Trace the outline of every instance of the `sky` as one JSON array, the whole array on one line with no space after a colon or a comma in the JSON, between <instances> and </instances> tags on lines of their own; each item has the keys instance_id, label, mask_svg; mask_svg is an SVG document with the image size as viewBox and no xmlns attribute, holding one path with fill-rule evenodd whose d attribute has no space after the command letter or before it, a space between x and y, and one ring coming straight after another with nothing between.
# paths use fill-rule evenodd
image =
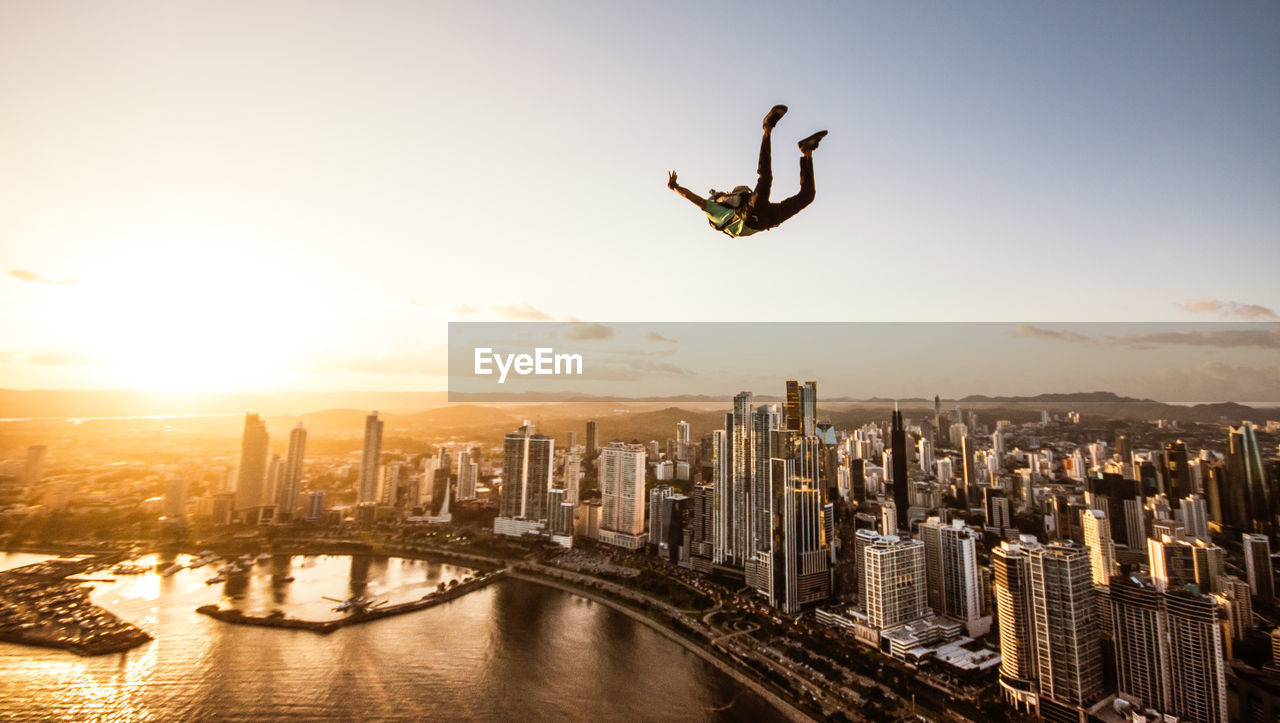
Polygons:
<instances>
[{"instance_id":1,"label":"sky","mask_svg":"<svg viewBox=\"0 0 1280 723\"><path fill-rule=\"evenodd\" d=\"M1276 321L1280 237L1280 7L1273 3L682 3L180 2L54 3L16 0L0 7L0 307L0 387L202 391L443 390L448 321L676 321ZM774 133L775 195L799 189L795 141L821 128L831 131L815 154L817 199L782 228L738 240L714 233L698 210L664 186L670 169L694 192L753 183L761 117L776 102L791 108ZM1253 368L1271 380L1280 366L1274 356Z\"/></svg>"}]
</instances>

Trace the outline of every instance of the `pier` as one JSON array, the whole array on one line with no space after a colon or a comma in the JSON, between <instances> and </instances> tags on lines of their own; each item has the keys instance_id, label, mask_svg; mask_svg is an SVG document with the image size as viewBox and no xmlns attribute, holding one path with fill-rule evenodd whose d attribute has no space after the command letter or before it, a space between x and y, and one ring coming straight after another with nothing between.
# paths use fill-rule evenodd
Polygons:
<instances>
[{"instance_id":1,"label":"pier","mask_svg":"<svg viewBox=\"0 0 1280 723\"><path fill-rule=\"evenodd\" d=\"M312 621L288 617L276 611L267 615L247 615L237 609L223 609L214 604L197 607L196 612L230 624L302 630L323 634L328 634L343 627L426 609L455 599L496 582L509 574L506 568L483 574L443 590L430 593L419 599L372 609L359 610L339 619L324 621Z\"/></svg>"}]
</instances>

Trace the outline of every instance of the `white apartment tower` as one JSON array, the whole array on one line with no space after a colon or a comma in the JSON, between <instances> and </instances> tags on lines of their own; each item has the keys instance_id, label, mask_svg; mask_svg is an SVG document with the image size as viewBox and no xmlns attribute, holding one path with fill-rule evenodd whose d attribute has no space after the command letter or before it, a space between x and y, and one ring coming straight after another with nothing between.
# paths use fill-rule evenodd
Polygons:
<instances>
[{"instance_id":1,"label":"white apartment tower","mask_svg":"<svg viewBox=\"0 0 1280 723\"><path fill-rule=\"evenodd\" d=\"M611 544L630 549L637 549L645 544L645 476L646 450L642 445L614 442L601 449L599 468L599 481L602 498L599 538L602 543Z\"/></svg>"}]
</instances>

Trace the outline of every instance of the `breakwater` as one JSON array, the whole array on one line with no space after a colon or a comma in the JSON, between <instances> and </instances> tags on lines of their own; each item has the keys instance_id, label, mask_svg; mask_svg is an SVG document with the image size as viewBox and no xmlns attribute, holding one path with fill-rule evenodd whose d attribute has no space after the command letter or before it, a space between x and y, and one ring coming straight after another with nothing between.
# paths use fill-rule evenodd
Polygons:
<instances>
[{"instance_id":1,"label":"breakwater","mask_svg":"<svg viewBox=\"0 0 1280 723\"><path fill-rule=\"evenodd\" d=\"M207 605L197 608L196 612L229 624L302 630L323 634L328 634L343 627L426 609L452 600L496 582L507 574L507 570L503 569L480 575L440 591L435 591L416 600L370 609L359 610L341 618L325 621L314 621L288 617L281 613L272 613L264 616L248 615L236 609L222 609L215 605Z\"/></svg>"}]
</instances>

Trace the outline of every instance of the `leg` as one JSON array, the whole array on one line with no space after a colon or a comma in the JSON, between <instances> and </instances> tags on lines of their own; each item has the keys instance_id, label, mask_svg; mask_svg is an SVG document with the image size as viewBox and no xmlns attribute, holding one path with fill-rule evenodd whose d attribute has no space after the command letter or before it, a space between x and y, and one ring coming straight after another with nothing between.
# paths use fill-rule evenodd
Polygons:
<instances>
[{"instance_id":1,"label":"leg","mask_svg":"<svg viewBox=\"0 0 1280 723\"><path fill-rule=\"evenodd\" d=\"M813 201L815 196L815 181L812 158L808 153L800 158L800 175L801 185L799 193L777 204L770 204L770 211L768 221L770 227L776 226L798 213Z\"/></svg>"},{"instance_id":2,"label":"leg","mask_svg":"<svg viewBox=\"0 0 1280 723\"><path fill-rule=\"evenodd\" d=\"M771 129L766 129L762 137L758 161L758 180L749 203L750 208L761 208L768 203L773 178L771 168Z\"/></svg>"}]
</instances>

